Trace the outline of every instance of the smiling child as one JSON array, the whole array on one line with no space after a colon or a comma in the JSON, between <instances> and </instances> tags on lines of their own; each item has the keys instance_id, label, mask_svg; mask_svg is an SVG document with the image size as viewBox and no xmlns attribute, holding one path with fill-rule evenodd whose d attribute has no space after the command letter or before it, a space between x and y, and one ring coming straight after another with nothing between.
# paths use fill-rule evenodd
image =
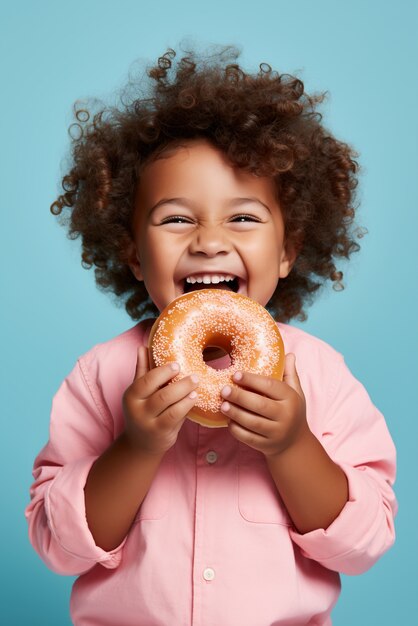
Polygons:
<instances>
[{"instance_id":1,"label":"smiling child","mask_svg":"<svg viewBox=\"0 0 418 626\"><path fill-rule=\"evenodd\" d=\"M176 62L170 49L149 72L149 93L117 109L104 109L92 117L85 109L76 112L80 133L73 143L73 165L63 180L64 192L51 207L54 214L67 216L70 236L82 236L84 264L95 266L97 285L125 298L127 311L139 323L119 336L95 347L81 357L58 391L52 405L50 439L36 460L28 515L31 543L52 570L77 577L71 597L71 616L75 626L130 626L205 625L209 626L328 625L340 590L339 573L358 574L368 569L393 544L396 501L391 487L395 476L395 451L383 417L333 347L287 323L305 315L303 307L327 279L341 287L342 274L334 263L359 249L354 237L354 191L357 183L355 153L324 128L316 108L323 97L307 95L300 79L274 72L264 63L256 74L246 73L236 62L236 51L227 48L217 56L200 59L192 53ZM180 368L175 362L149 370L147 348L149 332L156 315L180 294L207 286L240 292L266 307L277 320L287 353L283 381L241 371L223 391L222 410L229 419L228 428L209 429L186 419L199 393L199 379L193 375L172 383ZM210 364L222 368L222 358Z\"/></svg>"}]
</instances>

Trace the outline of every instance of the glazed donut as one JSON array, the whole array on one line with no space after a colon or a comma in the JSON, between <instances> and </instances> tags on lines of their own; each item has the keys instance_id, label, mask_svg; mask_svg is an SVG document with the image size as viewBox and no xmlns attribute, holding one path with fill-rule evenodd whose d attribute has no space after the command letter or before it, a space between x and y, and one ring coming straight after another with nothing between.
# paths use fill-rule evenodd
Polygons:
<instances>
[{"instance_id":1,"label":"glazed donut","mask_svg":"<svg viewBox=\"0 0 418 626\"><path fill-rule=\"evenodd\" d=\"M238 370L247 371L282 379L284 366L284 346L277 324L265 308L248 297L231 291L216 289L202 289L185 294L177 298L163 310L151 329L149 339L150 367L160 366L168 362L175 361L180 364L180 372L172 381L178 380L193 373L199 376L198 398L195 405L187 417L193 421L208 427L220 427L227 426L227 417L219 411L223 400L220 394L221 389L227 384L234 386L232 375ZM217 347L229 354L231 363L224 369L215 369L204 362L203 351L209 347Z\"/></svg>"}]
</instances>

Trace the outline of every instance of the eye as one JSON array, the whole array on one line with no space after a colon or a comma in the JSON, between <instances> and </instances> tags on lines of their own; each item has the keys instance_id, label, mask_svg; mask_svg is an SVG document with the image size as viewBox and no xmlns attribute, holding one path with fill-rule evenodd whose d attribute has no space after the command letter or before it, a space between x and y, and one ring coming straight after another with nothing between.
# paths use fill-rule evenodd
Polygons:
<instances>
[{"instance_id":1,"label":"eye","mask_svg":"<svg viewBox=\"0 0 418 626\"><path fill-rule=\"evenodd\" d=\"M161 220L160 224L188 224L192 223L191 220L183 216L175 215L174 216L170 216L165 218Z\"/></svg>"},{"instance_id":2,"label":"eye","mask_svg":"<svg viewBox=\"0 0 418 626\"><path fill-rule=\"evenodd\" d=\"M236 223L255 222L261 222L261 220L257 217L253 215L247 214L238 214L240 215L232 216L231 221Z\"/></svg>"}]
</instances>

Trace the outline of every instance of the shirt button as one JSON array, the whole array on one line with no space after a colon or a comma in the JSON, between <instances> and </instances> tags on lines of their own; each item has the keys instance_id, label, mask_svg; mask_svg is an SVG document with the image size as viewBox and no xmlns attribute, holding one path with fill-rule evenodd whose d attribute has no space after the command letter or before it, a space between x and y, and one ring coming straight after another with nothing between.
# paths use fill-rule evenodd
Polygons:
<instances>
[{"instance_id":1,"label":"shirt button","mask_svg":"<svg viewBox=\"0 0 418 626\"><path fill-rule=\"evenodd\" d=\"M207 581L212 581L215 577L215 571L211 568L206 568L203 573L203 578Z\"/></svg>"},{"instance_id":2,"label":"shirt button","mask_svg":"<svg viewBox=\"0 0 418 626\"><path fill-rule=\"evenodd\" d=\"M212 464L216 462L218 458L218 456L216 452L214 451L209 451L206 455L206 459L209 464Z\"/></svg>"}]
</instances>

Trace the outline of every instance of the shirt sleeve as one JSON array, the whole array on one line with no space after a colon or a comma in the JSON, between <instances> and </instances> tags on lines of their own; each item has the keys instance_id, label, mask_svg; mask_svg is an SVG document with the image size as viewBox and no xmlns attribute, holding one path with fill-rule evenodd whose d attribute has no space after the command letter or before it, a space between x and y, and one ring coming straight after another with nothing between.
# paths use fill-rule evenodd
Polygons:
<instances>
[{"instance_id":1,"label":"shirt sleeve","mask_svg":"<svg viewBox=\"0 0 418 626\"><path fill-rule=\"evenodd\" d=\"M84 487L92 464L113 441L113 436L110 416L105 414L105 408L87 375L79 360L74 369L64 381L53 399L51 415L49 441L36 458L33 471L34 481L30 489L31 501L25 512L29 527L29 535L32 545L51 570L61 574L80 575L98 563L108 568L116 568L120 562L123 544L108 553L96 545L87 524L84 497Z\"/></svg>"},{"instance_id":2,"label":"shirt sleeve","mask_svg":"<svg viewBox=\"0 0 418 626\"><path fill-rule=\"evenodd\" d=\"M395 538L394 517L397 511L397 505L392 486L395 480L396 456L395 448L382 415L372 403L364 387L350 372L340 357L334 384L331 390L322 431L318 437L329 455L345 472L348 483L348 501L338 516L328 528L315 530L302 535L291 529L292 540L301 548L303 555L312 559L329 569L346 574L358 574L368 570L393 543Z\"/></svg>"}]
</instances>

